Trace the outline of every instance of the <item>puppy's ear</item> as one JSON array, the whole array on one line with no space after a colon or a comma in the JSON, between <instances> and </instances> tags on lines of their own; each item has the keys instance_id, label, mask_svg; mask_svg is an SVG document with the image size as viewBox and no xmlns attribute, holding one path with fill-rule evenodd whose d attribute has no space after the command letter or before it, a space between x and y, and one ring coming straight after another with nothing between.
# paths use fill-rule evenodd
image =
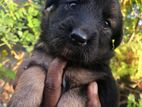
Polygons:
<instances>
[{"instance_id":1,"label":"puppy's ear","mask_svg":"<svg viewBox=\"0 0 142 107\"><path fill-rule=\"evenodd\" d=\"M52 6L53 5L57 5L59 1L60 0L47 0L46 2L45 9L46 9Z\"/></svg>"}]
</instances>

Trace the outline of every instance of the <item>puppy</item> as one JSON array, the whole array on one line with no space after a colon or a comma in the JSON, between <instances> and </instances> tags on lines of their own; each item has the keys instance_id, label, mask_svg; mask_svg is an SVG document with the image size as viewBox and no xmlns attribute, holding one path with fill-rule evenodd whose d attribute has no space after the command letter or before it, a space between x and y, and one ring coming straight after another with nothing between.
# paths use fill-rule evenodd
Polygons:
<instances>
[{"instance_id":1,"label":"puppy","mask_svg":"<svg viewBox=\"0 0 142 107\"><path fill-rule=\"evenodd\" d=\"M53 0L48 0L46 3L45 9L42 20L41 27L41 33L40 38L34 49L33 54L27 65L28 67L24 72L16 74L22 76L18 76L18 81L16 86L16 90L10 102L9 107L39 107L42 101L42 97L44 85L45 77L45 72L43 71L48 71L48 64L57 57L64 59L68 62L67 63L63 77L63 92L61 97L58 103L57 107L86 107L87 101L86 89L88 84L93 81L97 81L99 93L100 102L102 107L118 107L118 102L119 98L117 86L111 72L109 65L110 60L113 56L114 50L120 43L122 39L122 17L119 4L116 0ZM40 70L37 66L40 66Z\"/></svg>"}]
</instances>

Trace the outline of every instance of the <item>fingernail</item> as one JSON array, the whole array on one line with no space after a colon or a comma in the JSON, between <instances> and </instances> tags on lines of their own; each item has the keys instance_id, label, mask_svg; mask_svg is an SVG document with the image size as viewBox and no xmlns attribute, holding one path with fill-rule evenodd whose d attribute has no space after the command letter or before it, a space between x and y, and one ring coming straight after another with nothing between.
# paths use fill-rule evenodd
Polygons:
<instances>
[{"instance_id":1,"label":"fingernail","mask_svg":"<svg viewBox=\"0 0 142 107\"><path fill-rule=\"evenodd\" d=\"M90 84L91 86L91 90L90 91L95 94L98 94L98 86L96 82L94 82Z\"/></svg>"}]
</instances>

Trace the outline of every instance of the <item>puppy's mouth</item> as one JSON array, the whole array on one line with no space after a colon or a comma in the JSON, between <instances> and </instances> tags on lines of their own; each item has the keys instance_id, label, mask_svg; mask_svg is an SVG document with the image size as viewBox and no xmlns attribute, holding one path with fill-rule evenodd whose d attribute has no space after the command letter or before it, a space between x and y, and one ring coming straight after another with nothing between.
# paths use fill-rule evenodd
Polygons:
<instances>
[{"instance_id":1,"label":"puppy's mouth","mask_svg":"<svg viewBox=\"0 0 142 107\"><path fill-rule=\"evenodd\" d=\"M86 49L85 45L87 44L79 44L75 42L76 43L73 42L71 43L66 43L62 49L61 56L67 59L68 60L78 62L78 61L83 62L84 62L85 59L87 62L88 56L88 54L87 49L85 52L85 47Z\"/></svg>"},{"instance_id":2,"label":"puppy's mouth","mask_svg":"<svg viewBox=\"0 0 142 107\"><path fill-rule=\"evenodd\" d=\"M64 47L63 50L63 52L61 52L61 55L65 57L67 57L73 54L73 51L70 49L66 47Z\"/></svg>"}]
</instances>

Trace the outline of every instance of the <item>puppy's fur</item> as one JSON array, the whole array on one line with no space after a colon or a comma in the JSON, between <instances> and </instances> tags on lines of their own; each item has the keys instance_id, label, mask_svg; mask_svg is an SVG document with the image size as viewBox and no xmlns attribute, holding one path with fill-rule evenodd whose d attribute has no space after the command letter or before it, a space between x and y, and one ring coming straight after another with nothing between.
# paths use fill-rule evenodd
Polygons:
<instances>
[{"instance_id":1,"label":"puppy's fur","mask_svg":"<svg viewBox=\"0 0 142 107\"><path fill-rule=\"evenodd\" d=\"M110 60L113 55L113 51L120 43L122 39L122 16L120 10L119 3L115 0L48 0L46 4L45 11L43 15L41 27L41 34L40 39L36 45L31 58L29 66L38 65L47 70L45 62L49 62L53 59L57 57L66 59L68 63L66 67L64 76L63 77L63 93L61 97L57 106L60 107L86 107L87 101L86 93L86 89L88 84L93 81L97 81L99 89L99 96L101 103L101 107L118 107L118 93L116 84L111 72L109 65ZM18 81L15 93L9 105L11 107L39 107L42 100L42 95L44 84L40 84L46 79L42 70L42 69L31 67L25 72L33 72L32 74L24 73L17 79ZM70 36L73 32L77 32L85 34L87 41L85 44L79 43L71 38ZM31 80L25 81L29 75L33 78ZM32 80L40 80L40 83L37 83ZM46 12L50 7L50 10L47 16ZM33 84L31 87L31 83ZM38 88L41 87L41 89Z\"/></svg>"}]
</instances>

